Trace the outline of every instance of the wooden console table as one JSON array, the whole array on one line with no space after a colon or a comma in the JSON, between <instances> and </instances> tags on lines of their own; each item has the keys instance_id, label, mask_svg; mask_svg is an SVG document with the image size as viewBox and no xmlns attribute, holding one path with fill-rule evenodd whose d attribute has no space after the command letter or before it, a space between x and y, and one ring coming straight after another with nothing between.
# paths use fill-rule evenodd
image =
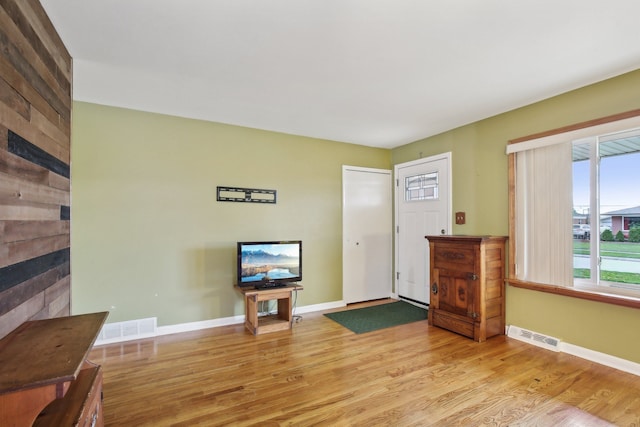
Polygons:
<instances>
[{"instance_id":1,"label":"wooden console table","mask_svg":"<svg viewBox=\"0 0 640 427\"><path fill-rule=\"evenodd\" d=\"M292 325L292 295L294 291L303 290L303 287L299 285L290 286L270 289L263 289L243 288L236 286L234 287L243 294L245 303L245 326L254 335L265 333L291 329ZM258 301L277 300L278 309L277 314L265 316L258 316Z\"/></svg>"},{"instance_id":2,"label":"wooden console table","mask_svg":"<svg viewBox=\"0 0 640 427\"><path fill-rule=\"evenodd\" d=\"M103 425L102 404L102 372L100 367L87 361L88 354L108 314L108 312L97 313L25 322L0 341L0 426L21 426Z\"/></svg>"}]
</instances>

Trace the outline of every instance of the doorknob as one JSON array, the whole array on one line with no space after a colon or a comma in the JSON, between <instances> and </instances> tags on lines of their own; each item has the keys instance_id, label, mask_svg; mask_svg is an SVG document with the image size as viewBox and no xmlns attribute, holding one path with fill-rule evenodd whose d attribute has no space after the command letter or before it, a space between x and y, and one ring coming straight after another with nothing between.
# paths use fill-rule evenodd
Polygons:
<instances>
[{"instance_id":1,"label":"doorknob","mask_svg":"<svg viewBox=\"0 0 640 427\"><path fill-rule=\"evenodd\" d=\"M434 282L432 285L431 290L434 295L438 293L438 287L437 283Z\"/></svg>"},{"instance_id":2,"label":"doorknob","mask_svg":"<svg viewBox=\"0 0 640 427\"><path fill-rule=\"evenodd\" d=\"M446 229L441 229L441 235L444 235L446 233L445 230Z\"/></svg>"}]
</instances>

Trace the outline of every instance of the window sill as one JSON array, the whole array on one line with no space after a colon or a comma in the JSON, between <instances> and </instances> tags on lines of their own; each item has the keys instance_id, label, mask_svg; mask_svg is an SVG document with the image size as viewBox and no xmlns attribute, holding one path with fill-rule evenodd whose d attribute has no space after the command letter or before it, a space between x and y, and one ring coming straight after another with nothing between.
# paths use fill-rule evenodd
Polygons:
<instances>
[{"instance_id":1,"label":"window sill","mask_svg":"<svg viewBox=\"0 0 640 427\"><path fill-rule=\"evenodd\" d=\"M510 286L537 291L577 298L604 303L617 305L627 307L640 309L640 298L613 294L588 290L584 290L573 288L535 283L531 282L522 281L515 279L507 279L506 281Z\"/></svg>"}]
</instances>

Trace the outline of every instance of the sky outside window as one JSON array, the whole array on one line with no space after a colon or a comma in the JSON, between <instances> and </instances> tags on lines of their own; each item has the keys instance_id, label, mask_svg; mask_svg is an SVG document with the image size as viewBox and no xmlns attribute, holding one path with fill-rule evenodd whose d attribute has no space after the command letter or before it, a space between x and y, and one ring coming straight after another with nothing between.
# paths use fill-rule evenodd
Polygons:
<instances>
[{"instance_id":1,"label":"sky outside window","mask_svg":"<svg viewBox=\"0 0 640 427\"><path fill-rule=\"evenodd\" d=\"M600 204L601 214L616 210L633 207L640 206L640 152L635 153L601 158L600 169ZM573 191L574 209L580 214L589 212L589 160L573 162Z\"/></svg>"}]
</instances>

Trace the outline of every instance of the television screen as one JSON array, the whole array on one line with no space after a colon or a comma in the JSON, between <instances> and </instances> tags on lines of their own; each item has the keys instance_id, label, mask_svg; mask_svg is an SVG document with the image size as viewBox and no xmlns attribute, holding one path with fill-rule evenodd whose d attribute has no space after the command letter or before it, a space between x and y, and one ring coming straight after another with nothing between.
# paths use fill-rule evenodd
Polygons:
<instances>
[{"instance_id":1,"label":"television screen","mask_svg":"<svg viewBox=\"0 0 640 427\"><path fill-rule=\"evenodd\" d=\"M302 241L267 241L263 242L237 242L237 267L238 287L254 287L258 288L284 286L291 282L298 282L302 280Z\"/></svg>"}]
</instances>

